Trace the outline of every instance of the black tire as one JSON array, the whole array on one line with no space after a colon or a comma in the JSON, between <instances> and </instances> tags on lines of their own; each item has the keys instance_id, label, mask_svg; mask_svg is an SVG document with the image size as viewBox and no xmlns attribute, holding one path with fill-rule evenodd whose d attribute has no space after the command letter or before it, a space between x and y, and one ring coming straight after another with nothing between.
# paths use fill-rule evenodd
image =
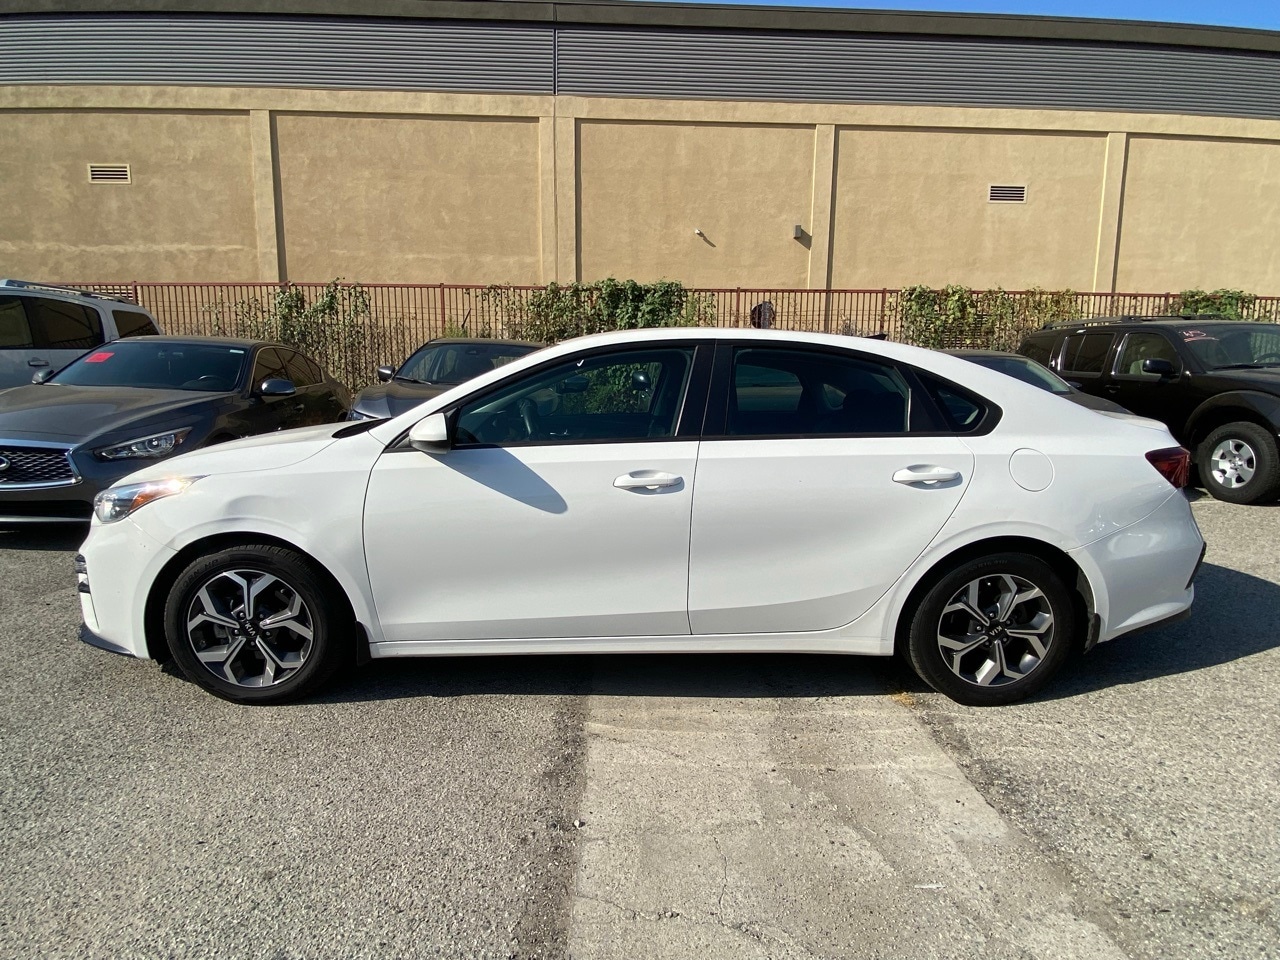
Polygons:
<instances>
[{"instance_id":1,"label":"black tire","mask_svg":"<svg viewBox=\"0 0 1280 960\"><path fill-rule=\"evenodd\" d=\"M1275 501L1280 495L1280 453L1277 449L1277 438L1268 430L1252 422L1242 421L1224 425L1212 431L1197 450L1197 463L1201 481L1211 496L1222 501L1239 504L1255 504Z\"/></svg>"},{"instance_id":2,"label":"black tire","mask_svg":"<svg viewBox=\"0 0 1280 960\"><path fill-rule=\"evenodd\" d=\"M906 650L912 668L928 686L964 705L981 706L1008 704L1032 695L1052 679L1069 655L1077 639L1076 616L1071 594L1057 573L1042 559L1023 553L1002 553L967 561L929 587L912 614ZM968 603L976 600L977 612L988 624L953 606L961 596ZM943 651L943 635L951 643L973 647L962 653L957 647ZM1003 619L990 616L1002 606L1002 596L1010 600ZM1033 591L1039 594L1014 604L1017 598ZM1043 655L1032 644L1038 643Z\"/></svg>"},{"instance_id":3,"label":"black tire","mask_svg":"<svg viewBox=\"0 0 1280 960\"><path fill-rule=\"evenodd\" d=\"M164 618L167 644L185 677L223 699L242 704L274 704L299 699L317 691L341 668L353 662L354 623L332 580L308 558L286 547L248 543L194 559L175 580L166 602Z\"/></svg>"}]
</instances>

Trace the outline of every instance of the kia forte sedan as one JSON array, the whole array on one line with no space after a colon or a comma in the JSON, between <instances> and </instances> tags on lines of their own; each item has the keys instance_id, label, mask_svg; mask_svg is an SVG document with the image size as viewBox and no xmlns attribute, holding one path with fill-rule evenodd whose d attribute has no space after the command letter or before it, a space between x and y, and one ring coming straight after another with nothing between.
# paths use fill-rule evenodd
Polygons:
<instances>
[{"instance_id":1,"label":"kia forte sedan","mask_svg":"<svg viewBox=\"0 0 1280 960\"><path fill-rule=\"evenodd\" d=\"M468 381L395 418L298 430L228 443L149 467L99 495L89 535L76 564L88 642L141 659L168 659L213 694L242 703L271 703L304 696L368 658L486 654L781 651L905 656L926 683L965 704L988 705L1017 701L1047 684L1071 652L1187 613L1204 545L1183 494L1189 458L1160 424L1081 409L1018 380L954 357L890 342L762 330L653 329L592 336L549 347Z\"/></svg>"}]
</instances>

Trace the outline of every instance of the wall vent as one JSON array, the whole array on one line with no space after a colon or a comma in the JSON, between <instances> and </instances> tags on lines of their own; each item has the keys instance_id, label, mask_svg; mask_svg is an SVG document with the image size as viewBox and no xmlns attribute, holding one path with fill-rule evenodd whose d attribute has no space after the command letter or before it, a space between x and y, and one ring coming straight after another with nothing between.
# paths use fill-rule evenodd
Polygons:
<instances>
[{"instance_id":1,"label":"wall vent","mask_svg":"<svg viewBox=\"0 0 1280 960\"><path fill-rule=\"evenodd\" d=\"M131 172L129 164L99 164L89 163L88 168L88 178L91 183L131 183Z\"/></svg>"},{"instance_id":2,"label":"wall vent","mask_svg":"<svg viewBox=\"0 0 1280 960\"><path fill-rule=\"evenodd\" d=\"M989 202L998 203L1026 203L1026 185L989 185Z\"/></svg>"}]
</instances>

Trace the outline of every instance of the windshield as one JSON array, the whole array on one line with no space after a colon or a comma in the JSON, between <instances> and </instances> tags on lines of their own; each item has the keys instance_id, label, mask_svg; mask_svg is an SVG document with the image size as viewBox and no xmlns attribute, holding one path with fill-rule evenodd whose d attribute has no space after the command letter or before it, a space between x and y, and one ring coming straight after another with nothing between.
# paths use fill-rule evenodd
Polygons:
<instances>
[{"instance_id":1,"label":"windshield","mask_svg":"<svg viewBox=\"0 0 1280 960\"><path fill-rule=\"evenodd\" d=\"M1071 387L1054 373L1035 361L1019 356L964 355L964 359L1015 378L1044 390L1059 394L1069 394L1073 392Z\"/></svg>"},{"instance_id":2,"label":"windshield","mask_svg":"<svg viewBox=\"0 0 1280 960\"><path fill-rule=\"evenodd\" d=\"M156 342L150 337L109 343L81 357L53 376L48 382L68 385L176 389L209 392L226 392L236 389L250 353L249 348L197 342Z\"/></svg>"},{"instance_id":3,"label":"windshield","mask_svg":"<svg viewBox=\"0 0 1280 960\"><path fill-rule=\"evenodd\" d=\"M1259 366L1280 366L1280 327L1274 324L1237 322L1228 324L1189 325L1177 330L1177 335L1206 369L1243 368Z\"/></svg>"},{"instance_id":4,"label":"windshield","mask_svg":"<svg viewBox=\"0 0 1280 960\"><path fill-rule=\"evenodd\" d=\"M454 384L463 382L503 365L536 349L534 345L514 343L494 342L490 343L454 343L428 344L411 356L396 374L396 379L413 382Z\"/></svg>"}]
</instances>

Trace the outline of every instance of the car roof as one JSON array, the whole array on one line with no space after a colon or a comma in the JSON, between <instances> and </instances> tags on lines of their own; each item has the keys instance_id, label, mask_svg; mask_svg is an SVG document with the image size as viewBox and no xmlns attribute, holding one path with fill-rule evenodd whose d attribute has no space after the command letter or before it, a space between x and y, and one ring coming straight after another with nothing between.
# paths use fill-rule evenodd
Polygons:
<instances>
[{"instance_id":1,"label":"car roof","mask_svg":"<svg viewBox=\"0 0 1280 960\"><path fill-rule=\"evenodd\" d=\"M1017 360L1035 362L1022 355L1007 351L975 349L948 349L943 351L948 354L964 358L981 357L1004 358L1012 358Z\"/></svg>"},{"instance_id":2,"label":"car roof","mask_svg":"<svg viewBox=\"0 0 1280 960\"><path fill-rule=\"evenodd\" d=\"M1034 331L1028 335L1045 335L1086 330L1092 327L1103 327L1126 326L1167 328L1181 326L1191 323L1200 325L1209 324L1237 325L1243 323L1263 323L1267 321L1249 321L1235 320L1220 314L1189 314L1183 315L1138 316L1134 315L1092 318L1075 321L1063 321L1051 324Z\"/></svg>"},{"instance_id":3,"label":"car roof","mask_svg":"<svg viewBox=\"0 0 1280 960\"><path fill-rule=\"evenodd\" d=\"M144 341L149 344L211 345L247 349L262 346L280 347L295 351L299 349L274 341L243 338L203 336L146 335L137 337L123 338L111 342L117 344L133 340Z\"/></svg>"},{"instance_id":4,"label":"car roof","mask_svg":"<svg viewBox=\"0 0 1280 960\"><path fill-rule=\"evenodd\" d=\"M487 345L494 344L528 346L534 348L544 347L546 343L514 339L473 337L475 338L442 337L429 340L425 345L456 344L464 344Z\"/></svg>"}]
</instances>

